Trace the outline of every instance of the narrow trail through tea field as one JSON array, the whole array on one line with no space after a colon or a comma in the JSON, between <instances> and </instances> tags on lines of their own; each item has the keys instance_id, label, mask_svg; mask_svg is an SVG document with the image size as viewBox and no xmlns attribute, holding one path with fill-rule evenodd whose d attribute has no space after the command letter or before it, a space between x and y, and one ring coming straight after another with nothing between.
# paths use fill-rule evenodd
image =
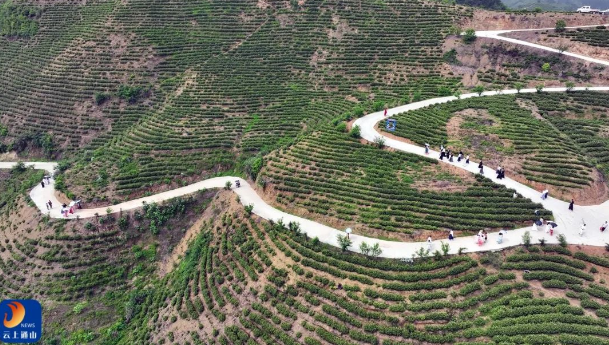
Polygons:
<instances>
[{"instance_id":1,"label":"narrow trail through tea field","mask_svg":"<svg viewBox=\"0 0 609 345\"><path fill-rule=\"evenodd\" d=\"M525 41L503 36L503 34L514 32L537 31L552 31L556 28L541 28L539 29L504 30L476 31L476 36L481 37L495 39L539 49L561 54L583 60L607 66L609 66L609 61L594 58L579 54L573 53L566 51L561 51L557 49ZM566 29L589 28L593 28L599 26L607 26L608 24L601 25L591 25L571 27L566 27Z\"/></svg>"},{"instance_id":2,"label":"narrow trail through tea field","mask_svg":"<svg viewBox=\"0 0 609 345\"><path fill-rule=\"evenodd\" d=\"M338 247L337 234L344 234L343 230L337 229L281 211L266 203L250 185L247 181L236 177L225 176L208 179L183 187L172 190L106 207L79 210L67 218L87 218L139 208L145 203L159 203L173 198L191 194L203 189L216 188L223 188L228 180L233 183L233 190L239 197L242 205L254 204L253 213L265 219L277 221L281 218L285 224L292 221L299 223L302 230L312 237L317 237L323 242ZM527 186L508 178L501 180L496 179L492 167L487 167L486 177L497 183L513 189L522 196L543 204L544 208L553 212L559 234L564 234L569 243L602 246L609 241L609 233L600 233L599 228L604 221L609 220L609 201L593 206L576 206L574 211L568 211L568 203L551 197L541 201L539 192ZM508 231L501 244L497 243L497 234L490 234L488 242L480 247L472 236L457 238L450 242L445 238L435 240L431 246L432 251L440 249L440 241L450 243L450 253L455 254L461 248L465 248L465 252L496 250L521 244L523 234L532 228L528 227ZM383 251L381 256L389 258L411 258L421 247L427 248L428 244L424 242L397 242L365 237L355 233L350 235L353 241L352 250L357 250L362 242L370 244L379 243ZM30 197L43 214L48 214L53 218L63 218L60 203L55 196L54 179L43 188L40 183L30 191ZM354 125L359 125L363 139L370 141L383 134L376 132L375 125L385 117L382 111L367 115L355 121ZM457 100L454 96L436 98L388 109L388 116L394 115L429 106ZM385 137L386 146L402 151L425 156L424 148L419 146ZM531 231L532 242L537 243L538 239L545 238L548 243L557 243L557 233L552 236L541 230L535 232ZM58 164L50 162L25 162L26 165L53 173ZM442 164L450 164L473 173L478 173L477 163L472 161L467 167L461 163L449 163L443 160ZM478 36L502 39L497 34L522 30L504 30L500 31L480 31ZM604 87L574 88L571 91L609 91L609 86ZM516 94L517 90L483 92L481 97L503 94ZM0 169L11 169L17 162L0 162ZM582 236L578 235L582 221L586 222L588 231ZM546 88L543 92L566 92L567 88ZM475 97L479 97L477 93L461 95L461 99ZM428 157L438 159L439 153L431 150ZM536 89L522 89L520 93L534 93ZM46 203L51 200L54 208L47 210ZM241 188L235 188L234 184L236 180L240 180ZM595 62L590 58L583 56L584 60ZM538 46L521 41L523 45ZM605 65L609 65L609 61L601 61ZM540 46L544 49L552 51L551 48Z\"/></svg>"}]
</instances>

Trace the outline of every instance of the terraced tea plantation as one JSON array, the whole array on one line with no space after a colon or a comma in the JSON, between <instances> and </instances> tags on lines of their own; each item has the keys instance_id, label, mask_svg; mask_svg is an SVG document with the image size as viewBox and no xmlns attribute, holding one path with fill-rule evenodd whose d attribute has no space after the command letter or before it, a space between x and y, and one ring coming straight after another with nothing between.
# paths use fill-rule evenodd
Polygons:
<instances>
[{"instance_id":1,"label":"terraced tea plantation","mask_svg":"<svg viewBox=\"0 0 609 345\"><path fill-rule=\"evenodd\" d=\"M480 227L511 228L532 220L533 212L543 207L524 198L513 199L513 191L481 177L452 173L439 166L436 161L415 155L385 151L371 145L364 145L340 132L343 125L339 124L335 127L331 125L301 140L290 147L268 157L269 162L259 178L268 190L276 191L275 203L295 214L304 209L309 218L319 219L340 228L358 224L355 230L361 233L380 231L382 235L394 238L406 238L399 234L410 234L424 230L431 230L441 237L448 236L437 230L452 229L466 231L478 231ZM552 213L542 211L547 218Z\"/></svg>"},{"instance_id":2,"label":"terraced tea plantation","mask_svg":"<svg viewBox=\"0 0 609 345\"><path fill-rule=\"evenodd\" d=\"M177 269L153 285L143 286L129 296L129 322L115 324L111 329L120 339L119 344L147 343L170 344L337 344L486 344L490 343L603 344L608 343L609 292L605 280L609 260L556 246L538 246L503 254L491 253L476 258L468 256L443 256L439 251L434 258L416 258L413 264L383 259L374 259L328 247L299 233L296 225L272 224L249 218L242 211L222 214L215 223L206 222Z\"/></svg>"},{"instance_id":3,"label":"terraced tea plantation","mask_svg":"<svg viewBox=\"0 0 609 345\"><path fill-rule=\"evenodd\" d=\"M580 28L572 30L568 30L557 35L568 38L573 41L578 42L582 42L588 44L592 46L601 47L609 47L609 29L605 26L597 26L596 28L588 29Z\"/></svg>"},{"instance_id":4,"label":"terraced tea plantation","mask_svg":"<svg viewBox=\"0 0 609 345\"><path fill-rule=\"evenodd\" d=\"M473 158L486 160L498 156L499 165L513 167L509 173L516 173L528 181L570 190L586 189L595 183L595 168L607 173L606 153L608 142L605 132L609 123L607 119L607 94L601 93L582 92L561 94L527 94L493 97L493 103L484 98L473 98L418 110L397 116L398 124L395 134L422 145L427 142L436 148L442 144L456 151L462 150ZM469 130L466 136L448 135L455 132L455 128Z\"/></svg>"},{"instance_id":5,"label":"terraced tea plantation","mask_svg":"<svg viewBox=\"0 0 609 345\"><path fill-rule=\"evenodd\" d=\"M309 129L360 102L363 107L380 106L437 95L440 90L454 90L459 79L442 77L442 40L456 20L471 15L471 9L420 1L291 1L150 1L136 0L124 2L95 0L85 3L40 4L36 8L40 14L33 19L40 28L33 37L15 40L0 39L0 78L5 81L0 90L0 116L9 133L2 141L10 146L14 141L25 154L32 154L31 143L37 133L51 133L50 157L66 157L77 163L67 172L68 190L86 200L109 198L121 199L132 193L142 194L147 188L164 189L220 172L241 171L245 161L260 151L266 152L289 141L305 129Z\"/></svg>"}]
</instances>

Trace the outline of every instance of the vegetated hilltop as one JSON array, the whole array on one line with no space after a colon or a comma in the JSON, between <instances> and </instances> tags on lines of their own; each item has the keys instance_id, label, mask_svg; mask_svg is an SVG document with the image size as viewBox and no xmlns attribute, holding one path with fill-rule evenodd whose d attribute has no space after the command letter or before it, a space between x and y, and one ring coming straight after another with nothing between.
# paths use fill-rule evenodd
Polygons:
<instances>
[{"instance_id":1,"label":"vegetated hilltop","mask_svg":"<svg viewBox=\"0 0 609 345\"><path fill-rule=\"evenodd\" d=\"M580 92L559 94L541 93L504 96L495 96L492 103L484 98L474 98L426 108L396 116L400 126L396 129L395 134L420 144L429 143L437 148L442 144L456 151L462 150L477 160L482 160L491 166L502 166L509 172L509 176L540 190L549 189L553 195L567 199L574 197L582 204L598 204L606 200L609 188L606 177L609 173L608 155L609 151L607 107L609 103L609 93Z\"/></svg>"}]
</instances>

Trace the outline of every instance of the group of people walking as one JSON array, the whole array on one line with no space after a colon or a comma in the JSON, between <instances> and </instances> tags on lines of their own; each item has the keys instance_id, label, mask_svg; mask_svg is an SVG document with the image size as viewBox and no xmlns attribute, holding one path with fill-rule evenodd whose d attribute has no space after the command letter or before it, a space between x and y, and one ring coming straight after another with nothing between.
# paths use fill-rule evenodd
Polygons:
<instances>
[{"instance_id":1,"label":"group of people walking","mask_svg":"<svg viewBox=\"0 0 609 345\"><path fill-rule=\"evenodd\" d=\"M454 162L454 153L456 152L450 152L452 151L448 148L444 148L442 144L441 146L440 155L439 159L442 160L446 157L449 162ZM470 160L469 155L465 156L464 155L462 151L459 151L458 154L457 158L457 162L465 161L464 162L464 164L469 164ZM428 153L428 150L429 144L426 144L426 153Z\"/></svg>"}]
</instances>

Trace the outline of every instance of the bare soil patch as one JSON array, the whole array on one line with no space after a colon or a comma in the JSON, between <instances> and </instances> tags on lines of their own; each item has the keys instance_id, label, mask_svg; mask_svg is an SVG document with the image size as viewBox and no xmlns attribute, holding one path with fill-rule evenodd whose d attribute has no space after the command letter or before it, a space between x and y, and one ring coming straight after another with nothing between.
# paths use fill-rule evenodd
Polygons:
<instances>
[{"instance_id":1,"label":"bare soil patch","mask_svg":"<svg viewBox=\"0 0 609 345\"><path fill-rule=\"evenodd\" d=\"M515 32L504 34L504 36L521 40L557 49L562 47L566 47L568 52L582 55L604 60L609 60L609 50L605 47L597 47L578 41L573 41L568 38L562 37L550 37L547 33L553 33L554 29L549 31L537 31Z\"/></svg>"},{"instance_id":2,"label":"bare soil patch","mask_svg":"<svg viewBox=\"0 0 609 345\"><path fill-rule=\"evenodd\" d=\"M477 30L498 30L521 29L554 28L556 21L562 19L567 23L567 26L577 26L588 25L605 24L607 20L606 16L595 14L561 13L554 13L550 12L544 13L520 14L505 13L487 10L475 9L473 17L464 19L460 24L464 28L473 28Z\"/></svg>"}]
</instances>

